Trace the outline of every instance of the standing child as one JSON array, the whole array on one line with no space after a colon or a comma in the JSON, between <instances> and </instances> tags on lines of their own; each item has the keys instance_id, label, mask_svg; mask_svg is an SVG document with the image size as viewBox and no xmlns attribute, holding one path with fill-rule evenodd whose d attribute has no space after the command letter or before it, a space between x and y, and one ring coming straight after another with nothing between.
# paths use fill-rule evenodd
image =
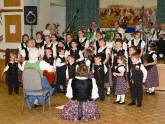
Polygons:
<instances>
[{"instance_id":1,"label":"standing child","mask_svg":"<svg viewBox=\"0 0 165 124\"><path fill-rule=\"evenodd\" d=\"M78 66L76 62L75 63L75 59L73 55L69 55L67 58L68 62L66 74L67 79L71 79L75 78L76 74L76 71Z\"/></svg>"},{"instance_id":2,"label":"standing child","mask_svg":"<svg viewBox=\"0 0 165 124\"><path fill-rule=\"evenodd\" d=\"M89 74L92 74L90 73L92 70L92 66L93 62L92 61L94 53L90 48L87 48L84 53L85 63L89 70Z\"/></svg>"},{"instance_id":3,"label":"standing child","mask_svg":"<svg viewBox=\"0 0 165 124\"><path fill-rule=\"evenodd\" d=\"M149 95L154 94L155 94L155 87L158 87L159 85L158 71L156 66L157 62L156 46L155 44L149 44L148 49L149 52L148 55L147 63L144 64L145 68L146 66L147 72L147 77L145 85L146 89L147 87L148 89L146 93L147 94L151 94Z\"/></svg>"},{"instance_id":4,"label":"standing child","mask_svg":"<svg viewBox=\"0 0 165 124\"><path fill-rule=\"evenodd\" d=\"M114 72L116 67L117 67L118 63L117 65L117 57L120 56L125 56L127 59L128 55L127 53L123 48L123 43L121 39L117 39L115 42L115 46L112 50L112 63L111 61L112 65L112 72ZM112 88L112 92L115 93L116 87L116 83L117 79L116 76L113 75L112 78L112 83L113 81Z\"/></svg>"},{"instance_id":5,"label":"standing child","mask_svg":"<svg viewBox=\"0 0 165 124\"><path fill-rule=\"evenodd\" d=\"M143 62L143 57L145 45L146 45L144 41L142 40L141 39L141 32L137 31L136 31L134 35L134 39L128 42L128 46L131 47L132 46L136 46L137 48L137 52L139 53L140 57L142 60Z\"/></svg>"},{"instance_id":6,"label":"standing child","mask_svg":"<svg viewBox=\"0 0 165 124\"><path fill-rule=\"evenodd\" d=\"M117 77L116 86L115 95L117 95L117 98L115 102L113 103L125 104L125 94L128 92L125 73L126 71L126 60L125 56L118 56L117 60L118 66L117 64L116 70L117 71L113 72L113 75Z\"/></svg>"},{"instance_id":7,"label":"standing child","mask_svg":"<svg viewBox=\"0 0 165 124\"><path fill-rule=\"evenodd\" d=\"M101 57L99 55L95 55L94 58L94 63L95 61L94 66L94 67L92 71L93 71L94 75L95 80L96 78L96 83L98 87L99 99L102 101L104 101L105 96L104 93L104 86L105 78L107 71L108 71L106 66L101 61Z\"/></svg>"},{"instance_id":8,"label":"standing child","mask_svg":"<svg viewBox=\"0 0 165 124\"><path fill-rule=\"evenodd\" d=\"M131 58L133 64L132 67L131 72L132 88L132 102L129 104L127 105L133 106L131 105L136 105L136 98L137 100L137 107L141 107L142 106L142 102L143 88L142 83L145 83L147 75L147 71L143 65L140 60L140 57L138 53L136 53L132 55Z\"/></svg>"},{"instance_id":9,"label":"standing child","mask_svg":"<svg viewBox=\"0 0 165 124\"><path fill-rule=\"evenodd\" d=\"M13 88L15 92L17 94L19 94L19 88L18 73L18 69L22 70L21 69L21 65L19 64L15 61L16 59L16 54L12 53L10 53L10 61L4 69L2 73L3 76L5 72L9 72L7 74L8 80L7 78L8 82L7 80L8 84L8 89L9 95L13 95L12 94Z\"/></svg>"},{"instance_id":10,"label":"standing child","mask_svg":"<svg viewBox=\"0 0 165 124\"><path fill-rule=\"evenodd\" d=\"M57 76L56 85L56 92L58 93L62 92L65 93L66 89L66 66L67 62L65 61L64 50L63 48L59 47L57 51L59 54L59 55L56 60L56 72Z\"/></svg>"},{"instance_id":11,"label":"standing child","mask_svg":"<svg viewBox=\"0 0 165 124\"><path fill-rule=\"evenodd\" d=\"M109 68L109 62L108 64L109 60L109 56L110 52L108 47L107 49L105 38L104 40L103 38L99 40L99 49L97 51L97 55L100 55L101 59L101 62L106 65L107 68ZM111 95L110 94L110 82L109 78L110 80L109 75L109 69L107 73L106 74L104 82L105 80L105 86L107 89L107 96Z\"/></svg>"},{"instance_id":12,"label":"standing child","mask_svg":"<svg viewBox=\"0 0 165 124\"><path fill-rule=\"evenodd\" d=\"M131 72L132 66L133 64L131 60L131 56L137 52L137 48L135 46L131 46L129 49L128 62L127 74L128 82L130 90L131 95L132 95L132 87L131 76ZM131 97L132 97L133 96L131 96Z\"/></svg>"},{"instance_id":13,"label":"standing child","mask_svg":"<svg viewBox=\"0 0 165 124\"><path fill-rule=\"evenodd\" d=\"M66 56L71 55L73 55L75 58L75 60L79 65L83 63L84 62L84 58L83 54L81 50L79 50L77 45L78 45L76 41L74 39L71 43L71 48L66 54Z\"/></svg>"}]
</instances>

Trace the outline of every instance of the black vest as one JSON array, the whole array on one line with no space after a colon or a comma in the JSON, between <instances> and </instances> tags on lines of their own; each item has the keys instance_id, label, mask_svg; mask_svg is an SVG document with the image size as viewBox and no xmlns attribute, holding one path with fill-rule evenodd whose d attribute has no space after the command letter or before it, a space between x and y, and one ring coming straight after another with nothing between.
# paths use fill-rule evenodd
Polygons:
<instances>
[{"instance_id":1,"label":"black vest","mask_svg":"<svg viewBox=\"0 0 165 124\"><path fill-rule=\"evenodd\" d=\"M134 42L134 38L131 42L131 46L134 46L137 47L137 52L140 53L141 51L141 46L142 40L140 40L137 46L135 46Z\"/></svg>"},{"instance_id":2,"label":"black vest","mask_svg":"<svg viewBox=\"0 0 165 124\"><path fill-rule=\"evenodd\" d=\"M72 50L71 48L70 53L71 56L72 54L75 58L75 60L78 60L80 57L78 48L77 50Z\"/></svg>"},{"instance_id":3,"label":"black vest","mask_svg":"<svg viewBox=\"0 0 165 124\"><path fill-rule=\"evenodd\" d=\"M43 39L40 43L36 43L36 47L39 48L40 48L44 45L44 41Z\"/></svg>"},{"instance_id":4,"label":"black vest","mask_svg":"<svg viewBox=\"0 0 165 124\"><path fill-rule=\"evenodd\" d=\"M24 49L25 51L26 56L25 54L25 60L29 60L29 52L27 48Z\"/></svg>"},{"instance_id":5,"label":"black vest","mask_svg":"<svg viewBox=\"0 0 165 124\"><path fill-rule=\"evenodd\" d=\"M24 44L26 43L21 43L21 49L25 49L27 47L24 47ZM25 44L25 46L26 46L26 45Z\"/></svg>"},{"instance_id":6,"label":"black vest","mask_svg":"<svg viewBox=\"0 0 165 124\"><path fill-rule=\"evenodd\" d=\"M72 85L71 83L72 88L73 96L72 100L84 101L91 100L92 92L93 84L92 86L92 81L93 80L89 79L82 80L74 78L72 81Z\"/></svg>"},{"instance_id":7,"label":"black vest","mask_svg":"<svg viewBox=\"0 0 165 124\"><path fill-rule=\"evenodd\" d=\"M51 65L55 64L54 63L54 59L52 54L51 57L47 58L46 55L44 55L43 60Z\"/></svg>"},{"instance_id":8,"label":"black vest","mask_svg":"<svg viewBox=\"0 0 165 124\"><path fill-rule=\"evenodd\" d=\"M132 74L131 79L135 82L142 82L143 78L143 73L140 68L141 67L141 63L137 63L139 64L133 64L131 71L131 76Z\"/></svg>"},{"instance_id":9,"label":"black vest","mask_svg":"<svg viewBox=\"0 0 165 124\"><path fill-rule=\"evenodd\" d=\"M104 83L105 74L104 71L104 65L102 64L100 65L94 65L94 77L96 80L96 82L103 82Z\"/></svg>"},{"instance_id":10,"label":"black vest","mask_svg":"<svg viewBox=\"0 0 165 124\"><path fill-rule=\"evenodd\" d=\"M85 49L85 46L87 39L86 37L85 40L82 42L81 43L78 39L78 49L83 50Z\"/></svg>"},{"instance_id":11,"label":"black vest","mask_svg":"<svg viewBox=\"0 0 165 124\"><path fill-rule=\"evenodd\" d=\"M14 76L18 76L18 63L14 62L12 65L12 63L8 63L9 68L8 71L8 75L11 76L9 75Z\"/></svg>"},{"instance_id":12,"label":"black vest","mask_svg":"<svg viewBox=\"0 0 165 124\"><path fill-rule=\"evenodd\" d=\"M112 49L114 59L113 63L115 67L117 64L117 57L123 55L124 57L125 51L124 49L117 51L116 49Z\"/></svg>"},{"instance_id":13,"label":"black vest","mask_svg":"<svg viewBox=\"0 0 165 124\"><path fill-rule=\"evenodd\" d=\"M68 67L69 79L74 78L75 78L76 74L76 65L78 64L74 63L72 65L68 64Z\"/></svg>"},{"instance_id":14,"label":"black vest","mask_svg":"<svg viewBox=\"0 0 165 124\"><path fill-rule=\"evenodd\" d=\"M60 67L56 67L57 71L65 74L64 75L66 75L65 72L66 74L66 65ZM63 58L59 56L57 57L61 59L61 63L67 62L65 60L65 57L63 57Z\"/></svg>"},{"instance_id":15,"label":"black vest","mask_svg":"<svg viewBox=\"0 0 165 124\"><path fill-rule=\"evenodd\" d=\"M51 44L50 48L49 46L48 48L46 43L44 46L44 49L49 48L53 49L53 44Z\"/></svg>"},{"instance_id":16,"label":"black vest","mask_svg":"<svg viewBox=\"0 0 165 124\"><path fill-rule=\"evenodd\" d=\"M153 60L152 56L157 53L155 52L150 53L152 54L148 54L147 61L147 63L151 63L154 62L154 58ZM152 65L150 65L145 67L147 68L145 69L149 70L154 66Z\"/></svg>"},{"instance_id":17,"label":"black vest","mask_svg":"<svg viewBox=\"0 0 165 124\"><path fill-rule=\"evenodd\" d=\"M100 55L101 57L101 62L105 62L104 61L106 58L106 48L107 50L106 46L102 51L103 52L98 53L98 52L97 50L97 55Z\"/></svg>"}]
</instances>

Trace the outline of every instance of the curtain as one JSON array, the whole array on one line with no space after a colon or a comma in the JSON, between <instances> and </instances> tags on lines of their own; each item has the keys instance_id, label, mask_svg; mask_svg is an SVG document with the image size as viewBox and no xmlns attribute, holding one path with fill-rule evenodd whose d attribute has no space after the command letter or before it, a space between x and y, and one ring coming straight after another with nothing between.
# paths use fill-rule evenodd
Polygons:
<instances>
[{"instance_id":1,"label":"curtain","mask_svg":"<svg viewBox=\"0 0 165 124\"><path fill-rule=\"evenodd\" d=\"M79 11L76 18L74 19L72 24L71 25L71 26L75 26L78 29L81 25L85 25L88 29L90 26L90 22L93 20L95 20L99 26L99 0L66 0L66 27L69 24L73 16L79 8Z\"/></svg>"},{"instance_id":2,"label":"curtain","mask_svg":"<svg viewBox=\"0 0 165 124\"><path fill-rule=\"evenodd\" d=\"M158 24L165 23L165 0L157 0L157 9L156 22Z\"/></svg>"}]
</instances>

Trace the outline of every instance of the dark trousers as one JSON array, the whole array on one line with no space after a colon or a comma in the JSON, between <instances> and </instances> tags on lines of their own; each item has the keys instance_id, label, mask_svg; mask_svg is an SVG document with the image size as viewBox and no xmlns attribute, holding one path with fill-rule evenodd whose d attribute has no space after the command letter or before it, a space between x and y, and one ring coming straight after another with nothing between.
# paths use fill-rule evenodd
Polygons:
<instances>
[{"instance_id":1,"label":"dark trousers","mask_svg":"<svg viewBox=\"0 0 165 124\"><path fill-rule=\"evenodd\" d=\"M113 76L112 77L112 93L115 93L116 89L116 87L117 77Z\"/></svg>"},{"instance_id":2,"label":"dark trousers","mask_svg":"<svg viewBox=\"0 0 165 124\"><path fill-rule=\"evenodd\" d=\"M132 85L132 102L134 102L135 104L136 100L137 98L137 104L140 105L142 104L143 88L142 83L142 81L140 82L134 82Z\"/></svg>"},{"instance_id":3,"label":"dark trousers","mask_svg":"<svg viewBox=\"0 0 165 124\"><path fill-rule=\"evenodd\" d=\"M131 98L132 99L133 99L132 96L132 83L130 77L130 73L128 72L127 74L129 87L130 88Z\"/></svg>"},{"instance_id":4,"label":"dark trousers","mask_svg":"<svg viewBox=\"0 0 165 124\"><path fill-rule=\"evenodd\" d=\"M104 100L105 96L104 91L104 82L97 82L98 91L100 100Z\"/></svg>"},{"instance_id":5,"label":"dark trousers","mask_svg":"<svg viewBox=\"0 0 165 124\"><path fill-rule=\"evenodd\" d=\"M57 74L56 78L57 76L56 85L56 92L61 92L61 90L60 86L64 87L63 88L63 91L67 90L66 89L66 76L65 71L58 71L58 69L56 74Z\"/></svg>"},{"instance_id":6,"label":"dark trousers","mask_svg":"<svg viewBox=\"0 0 165 124\"><path fill-rule=\"evenodd\" d=\"M15 92L17 95L19 92L19 87L18 76L14 75L10 75L9 77L8 75L8 88L9 94L12 94L13 88Z\"/></svg>"}]
</instances>

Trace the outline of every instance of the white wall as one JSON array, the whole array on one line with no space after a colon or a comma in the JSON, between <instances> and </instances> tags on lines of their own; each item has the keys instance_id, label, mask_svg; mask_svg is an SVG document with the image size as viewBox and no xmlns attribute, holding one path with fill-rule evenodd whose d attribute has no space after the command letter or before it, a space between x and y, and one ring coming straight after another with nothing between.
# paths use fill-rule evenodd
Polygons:
<instances>
[{"instance_id":1,"label":"white wall","mask_svg":"<svg viewBox=\"0 0 165 124\"><path fill-rule=\"evenodd\" d=\"M60 24L59 29L59 34L61 35L64 30L65 30L66 20L66 7L64 6L60 6L53 4L51 4L50 9L50 16L51 14L50 19L50 23L59 23Z\"/></svg>"},{"instance_id":2,"label":"white wall","mask_svg":"<svg viewBox=\"0 0 165 124\"><path fill-rule=\"evenodd\" d=\"M45 25L50 22L50 0L40 0L40 6L39 10L40 8L38 15L38 24L34 26L32 27L34 27L34 31L33 36L35 36L35 33L38 31L44 30L45 29ZM29 25L25 25L25 27L24 32L30 36L30 32L31 26ZM27 2L23 5L26 6L30 6L28 2L28 0L26 0Z\"/></svg>"}]
</instances>

